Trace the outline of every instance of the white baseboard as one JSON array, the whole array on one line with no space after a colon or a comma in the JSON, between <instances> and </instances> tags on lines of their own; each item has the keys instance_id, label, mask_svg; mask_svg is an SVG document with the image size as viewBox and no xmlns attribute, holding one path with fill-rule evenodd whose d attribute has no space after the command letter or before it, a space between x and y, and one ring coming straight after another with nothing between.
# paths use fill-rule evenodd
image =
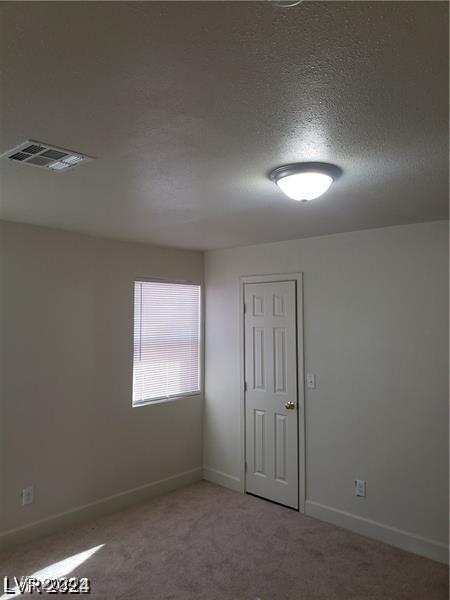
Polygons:
<instances>
[{"instance_id":1,"label":"white baseboard","mask_svg":"<svg viewBox=\"0 0 450 600\"><path fill-rule=\"evenodd\" d=\"M238 492L242 492L243 490L242 484L239 478L209 467L203 467L203 478L206 480L216 484L230 489Z\"/></svg>"},{"instance_id":2,"label":"white baseboard","mask_svg":"<svg viewBox=\"0 0 450 600\"><path fill-rule=\"evenodd\" d=\"M440 562L449 563L449 547L443 543L422 537L412 533L399 529L374 521L343 511L308 500L307 499L305 507L305 513L309 516L328 522L341 527L349 529L360 534L402 549Z\"/></svg>"},{"instance_id":3,"label":"white baseboard","mask_svg":"<svg viewBox=\"0 0 450 600\"><path fill-rule=\"evenodd\" d=\"M100 499L78 507L38 520L23 526L11 529L0 533L0 550L43 536L51 534L78 523L118 510L147 499L179 488L202 479L203 469L199 467L181 473Z\"/></svg>"}]
</instances>

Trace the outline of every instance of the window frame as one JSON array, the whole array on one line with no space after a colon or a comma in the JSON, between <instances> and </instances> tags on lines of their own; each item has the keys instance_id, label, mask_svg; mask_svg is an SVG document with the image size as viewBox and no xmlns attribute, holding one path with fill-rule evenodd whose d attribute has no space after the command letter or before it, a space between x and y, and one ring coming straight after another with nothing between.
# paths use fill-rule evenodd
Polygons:
<instances>
[{"instance_id":1,"label":"window frame","mask_svg":"<svg viewBox=\"0 0 450 600\"><path fill-rule=\"evenodd\" d=\"M189 397L199 396L203 396L204 390L204 334L204 286L202 280L189 280L166 278L142 276L134 276L132 283L132 315L131 324L132 334L131 339L132 343L131 348L131 402L132 408L138 408L144 406L154 405L166 403ZM189 392L168 396L164 396L151 399L147 399L134 402L133 397L134 361L134 316L135 284L139 282L158 283L198 286L200 290L199 299L199 325L200 329L199 334L199 390L194 392Z\"/></svg>"}]
</instances>

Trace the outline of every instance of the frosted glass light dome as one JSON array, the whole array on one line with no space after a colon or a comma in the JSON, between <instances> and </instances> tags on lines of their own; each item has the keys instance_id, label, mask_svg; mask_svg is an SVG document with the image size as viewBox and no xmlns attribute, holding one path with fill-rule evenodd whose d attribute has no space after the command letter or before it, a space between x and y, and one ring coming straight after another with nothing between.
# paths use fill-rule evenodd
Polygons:
<instances>
[{"instance_id":1,"label":"frosted glass light dome","mask_svg":"<svg viewBox=\"0 0 450 600\"><path fill-rule=\"evenodd\" d=\"M328 190L335 179L341 174L341 170L334 165L330 165L325 163L297 163L280 167L270 173L270 177L290 199L301 201L307 201L312 200L322 195Z\"/></svg>"}]
</instances>

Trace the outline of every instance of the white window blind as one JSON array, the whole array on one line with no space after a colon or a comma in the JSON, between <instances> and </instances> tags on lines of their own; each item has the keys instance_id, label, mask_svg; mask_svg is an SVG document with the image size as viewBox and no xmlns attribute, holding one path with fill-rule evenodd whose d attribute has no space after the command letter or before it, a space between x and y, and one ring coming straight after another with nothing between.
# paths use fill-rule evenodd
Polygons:
<instances>
[{"instance_id":1,"label":"white window blind","mask_svg":"<svg viewBox=\"0 0 450 600\"><path fill-rule=\"evenodd\" d=\"M146 281L135 281L134 300L134 352L133 375L133 404L183 395L198 393L200 389L200 286L192 284Z\"/></svg>"}]
</instances>

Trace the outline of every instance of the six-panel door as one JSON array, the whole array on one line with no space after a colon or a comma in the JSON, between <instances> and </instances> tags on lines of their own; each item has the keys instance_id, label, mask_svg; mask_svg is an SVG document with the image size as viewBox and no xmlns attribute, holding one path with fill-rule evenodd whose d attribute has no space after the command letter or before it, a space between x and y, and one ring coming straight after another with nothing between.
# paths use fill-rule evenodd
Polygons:
<instances>
[{"instance_id":1,"label":"six-panel door","mask_svg":"<svg viewBox=\"0 0 450 600\"><path fill-rule=\"evenodd\" d=\"M247 468L246 477L246 491L294 508L298 508L298 449L296 315L296 281L281 282L244 284L245 315L244 322L245 365L246 457Z\"/></svg>"}]
</instances>

